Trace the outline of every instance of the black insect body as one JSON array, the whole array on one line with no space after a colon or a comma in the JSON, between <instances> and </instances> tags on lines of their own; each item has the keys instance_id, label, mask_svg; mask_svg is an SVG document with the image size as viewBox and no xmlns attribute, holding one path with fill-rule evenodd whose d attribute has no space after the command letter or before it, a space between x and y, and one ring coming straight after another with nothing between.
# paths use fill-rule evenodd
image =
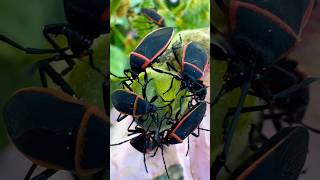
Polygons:
<instances>
[{"instance_id":1,"label":"black insect body","mask_svg":"<svg viewBox=\"0 0 320 180\"><path fill-rule=\"evenodd\" d=\"M174 30L172 27L165 27L154 30L143 38L136 48L130 55L130 69L123 70L126 77L119 77L115 75L112 73L110 74L118 78L122 78L126 79L121 83L127 87L129 85L125 82L129 80L131 81L131 82L136 79L137 79L140 73L145 72L146 75L146 68L148 67L152 67L152 64L158 61L158 57L162 55L162 53L166 50L169 45L171 41L173 36ZM128 73L131 73L131 78L130 76ZM146 82L147 78L145 78Z\"/></svg>"},{"instance_id":2,"label":"black insect body","mask_svg":"<svg viewBox=\"0 0 320 180\"><path fill-rule=\"evenodd\" d=\"M208 56L205 51L198 43L194 42L190 42L184 46L183 51L181 62L178 60L178 56L176 53L175 47L173 47L173 51L175 55L176 60L180 65L180 71L176 70L170 63L167 62L168 68L180 73L178 75L158 69L153 69L156 71L161 73L165 73L173 76L170 85L168 89L164 94L168 93L172 88L174 79L181 81L181 85L177 93L177 94L183 90L186 90L184 95L181 97L180 101L181 107L187 92L191 92L193 97L197 101L205 99L207 92L206 87L200 79L204 76L204 72L208 64ZM180 109L182 110L182 106Z\"/></svg>"},{"instance_id":3,"label":"black insect body","mask_svg":"<svg viewBox=\"0 0 320 180\"><path fill-rule=\"evenodd\" d=\"M0 34L0 40L7 43L16 48L24 51L28 54L54 54L54 57L43 60L35 64L39 67L41 79L44 87L47 87L45 73L56 83L64 89L71 89L65 85L66 84L59 82L63 80L62 76L71 71L75 63L73 59L85 56L89 56L89 65L94 69L100 72L102 72L94 65L91 47L94 40L95 39L102 34L108 33L110 30L108 19L109 19L109 0L95 0L90 2L83 0L64 0L65 15L68 22L67 24L54 24L46 25L43 30L43 34L47 41L52 45L53 49L42 49L26 48ZM64 69L61 73L56 72L50 64L55 61L61 61L63 60L67 63L68 67ZM65 36L68 42L68 48L61 48L52 37L51 35L58 36L56 35L61 35ZM68 54L66 51L70 49L73 54ZM70 93L74 93L71 90Z\"/></svg>"},{"instance_id":4,"label":"black insect body","mask_svg":"<svg viewBox=\"0 0 320 180\"><path fill-rule=\"evenodd\" d=\"M179 121L178 121L170 127L170 130L168 130L167 134L164 139L164 143L167 144L175 144L182 143L184 139L188 137L191 134L197 137L199 136L199 132L198 134L193 133L196 129L200 130L199 126L201 122L202 121L206 111L206 102L199 102L199 103L195 105L190 109L181 117Z\"/></svg>"},{"instance_id":5,"label":"black insect body","mask_svg":"<svg viewBox=\"0 0 320 180\"><path fill-rule=\"evenodd\" d=\"M271 119L277 131L282 130L282 121L290 125L296 124L300 124L317 133L320 133L320 131L303 123L302 121L308 106L309 102L309 87L307 86L296 91L284 97L280 97L276 99L272 102L270 102L270 107L264 111L262 118L265 120ZM297 62L293 60L289 59L283 59L279 61L278 60L277 65L287 71L278 71L272 68L266 71L262 79L255 81L252 85L253 89L256 89L255 92L263 92L259 96L261 97L272 94L276 94L289 87L302 81L307 78L306 73L299 67ZM263 91L269 90L271 92L265 92ZM285 75L285 73L289 75ZM267 97L264 98L267 99Z\"/></svg>"},{"instance_id":6,"label":"black insect body","mask_svg":"<svg viewBox=\"0 0 320 180\"><path fill-rule=\"evenodd\" d=\"M261 74L269 68L276 66L277 61L287 55L296 45L300 38L301 31L305 26L310 16L314 4L314 0L298 1L288 7L286 1L278 1L272 0L257 2L238 0L232 0L230 6L230 36L227 43L217 43L214 49L219 49L219 47L229 43L228 47L224 47L219 53L226 51L227 53L225 56L229 57L227 71L225 75L225 84L211 105L215 105L222 96L227 93L238 87L242 89L238 105L233 111L233 115L226 132L223 152L214 162L213 175L216 176L226 161L226 156L229 151L233 134L235 130L240 113L248 110L242 109L250 88L252 88L252 82L261 78ZM282 91L267 97L272 101L281 97L285 97L301 88L305 87L309 84L316 80L316 78L307 78L299 83L293 85ZM280 71L284 70L279 66L275 67ZM251 93L253 95L259 94L255 92ZM289 17L286 12L291 12Z\"/></svg>"},{"instance_id":7,"label":"black insect body","mask_svg":"<svg viewBox=\"0 0 320 180\"><path fill-rule=\"evenodd\" d=\"M135 93L129 90L124 90L120 89L113 92L111 96L111 100L113 105L120 113L117 119L118 122L130 115L134 118L139 118L145 115L147 116L146 119L148 119L149 115L150 115L152 119L159 123L158 119L158 115L157 111L165 108L168 107L170 108L170 117L172 112L170 104L174 101L167 101L165 100L160 96L163 102L167 102L169 103L165 105L160 107L155 106L153 103L157 100L158 96L156 95L152 97L150 101L148 101L146 93L147 85L152 79L151 79L146 82L142 88L142 91L143 97L142 97ZM123 116L120 115L123 114Z\"/></svg>"},{"instance_id":8,"label":"black insect body","mask_svg":"<svg viewBox=\"0 0 320 180\"><path fill-rule=\"evenodd\" d=\"M150 123L146 131L137 125L133 131L130 128L134 120L132 121L127 130L131 133L129 136L136 134L140 134L132 138L116 144L111 144L111 146L119 145L125 143L129 141L130 143L135 149L144 154L144 162L147 173L148 172L146 164L146 159L145 155L150 153L154 151L154 153L151 157L155 156L159 148L161 149L162 156L165 168L168 178L170 178L168 173L167 168L163 154L164 144L168 146L171 144L175 144L182 143L184 139L188 137L191 134L197 137L199 136L199 131L201 130L210 131L199 127L200 124L205 114L206 110L206 102L200 102L194 106L183 115L180 120L175 123L168 129L166 129L160 132L161 127L164 120L171 120L166 116L162 117L158 126L158 131L149 131ZM198 134L192 133L198 128ZM188 140L188 145L190 144ZM189 150L189 145L188 147L188 152Z\"/></svg>"},{"instance_id":9,"label":"black insect body","mask_svg":"<svg viewBox=\"0 0 320 180\"><path fill-rule=\"evenodd\" d=\"M308 150L309 135L307 129L302 127L292 127L288 128L284 128L270 139L260 148L251 156L234 171L230 175L229 179L260 179L264 180L275 179L298 179L304 165L307 156ZM273 169L277 169L276 171Z\"/></svg>"},{"instance_id":10,"label":"black insect body","mask_svg":"<svg viewBox=\"0 0 320 180\"><path fill-rule=\"evenodd\" d=\"M200 130L209 131L209 130L201 128L199 126L203 119L206 111L206 102L202 101L203 102L199 102L186 112L184 113L182 117L178 120L168 129L164 130L160 133L161 138L161 143L158 144L157 148L154 153L154 156L160 146L163 160L167 175L169 177L165 161L163 154L163 148L164 150L163 144L169 146L169 145L182 143L184 139L188 138L188 149L186 155L187 157L189 150L189 135L191 134L196 137L199 137L200 133ZM198 134L194 133L194 132L197 128L198 132ZM160 122L160 126L161 128L161 124Z\"/></svg>"},{"instance_id":11,"label":"black insect body","mask_svg":"<svg viewBox=\"0 0 320 180\"><path fill-rule=\"evenodd\" d=\"M149 102L138 95L128 90L117 90L112 93L112 95L111 99L114 106L120 113L125 115L123 117L119 116L117 120L118 121L120 121L129 115L131 115L135 118L143 115L151 113L155 113L157 111L157 107L151 103L154 103L151 100L149 104Z\"/></svg>"},{"instance_id":12,"label":"black insect body","mask_svg":"<svg viewBox=\"0 0 320 180\"><path fill-rule=\"evenodd\" d=\"M141 8L141 14L146 17L149 21L155 24L160 27L164 27L166 26L164 18L153 9L147 8Z\"/></svg>"},{"instance_id":13,"label":"black insect body","mask_svg":"<svg viewBox=\"0 0 320 180\"><path fill-rule=\"evenodd\" d=\"M115 146L120 145L127 142L131 142L129 143L138 151L142 153L143 153L144 163L147 174L148 172L148 171L146 163L146 154L150 154L158 145L158 143L156 139L155 138L156 132L154 131L149 131L149 128L150 126L145 130L139 126L137 124L134 129L130 129L134 121L134 119L133 119L127 129L127 130L130 134L127 135L130 136L138 134L140 134L139 135L127 140L121 142L119 143L109 145L111 146Z\"/></svg>"},{"instance_id":14,"label":"black insect body","mask_svg":"<svg viewBox=\"0 0 320 180\"><path fill-rule=\"evenodd\" d=\"M4 107L3 115L7 129L10 138L17 148L21 152L34 163L24 179L29 179L37 165L43 166L47 169L33 179L47 179L57 171L62 169L72 171L80 175L90 175L99 172L107 167L108 157L105 149L109 144L109 134L108 119L105 114L95 107L87 105L62 92L45 88L24 88L15 93Z\"/></svg>"}]
</instances>

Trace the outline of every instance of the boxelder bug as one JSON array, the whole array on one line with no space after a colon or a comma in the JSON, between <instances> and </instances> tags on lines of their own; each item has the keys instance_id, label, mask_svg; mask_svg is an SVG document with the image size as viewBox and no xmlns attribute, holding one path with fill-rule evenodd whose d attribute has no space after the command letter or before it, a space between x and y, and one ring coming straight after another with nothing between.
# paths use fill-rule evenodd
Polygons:
<instances>
[{"instance_id":1,"label":"boxelder bug","mask_svg":"<svg viewBox=\"0 0 320 180\"><path fill-rule=\"evenodd\" d=\"M175 30L171 27L165 27L154 30L143 38L136 48L130 55L130 65L131 69L128 69L124 70L124 75L125 73L126 77L119 77L110 72L110 74L116 77L120 78L124 78L127 79L123 81L123 84L126 85L125 81L129 80L133 81L133 80L138 78L138 76L141 72L145 72L145 68L152 66L152 64L156 62L158 57L164 52L170 43L172 39L174 31ZM127 73L131 73L131 77L127 74Z\"/></svg>"},{"instance_id":2,"label":"boxelder bug","mask_svg":"<svg viewBox=\"0 0 320 180\"><path fill-rule=\"evenodd\" d=\"M286 96L279 96L273 100L273 95L277 94L290 87L294 86L298 87L301 82L307 78L305 73L299 67L296 61L285 58L278 61L271 67L261 73L261 78L252 81L251 87L253 91L251 94L260 98L267 102L267 104L259 106L247 107L242 107L241 113L244 113L256 111L262 111L262 121L259 122L259 128L254 127L262 139L264 137L261 131L265 120L272 120L272 122L277 131L283 128L283 123L286 123L290 125L299 124L303 126L316 133L320 133L320 131L314 128L309 126L302 122L305 113L309 102L309 86L302 87L297 90L287 94ZM226 128L227 120L234 112L234 108L231 108L228 112L224 119L224 128ZM256 147L252 141L252 138L254 131L250 131L249 139L251 147L256 150Z\"/></svg>"},{"instance_id":3,"label":"boxelder bug","mask_svg":"<svg viewBox=\"0 0 320 180\"><path fill-rule=\"evenodd\" d=\"M280 97L271 102L268 109L268 114L263 114L262 118L265 120L271 119L277 131L282 130L282 122L288 123L289 125L296 124L300 124L303 126L316 133L320 133L320 131L314 128L309 126L302 122L303 118L308 106L309 102L309 87L307 86L296 91L284 97ZM252 86L256 93L262 93L257 96L264 97L269 94L275 94L289 87L302 81L307 78L306 73L299 67L297 62L293 60L289 59L282 59L277 62L275 67L279 66L287 71L278 71L274 68L267 69L264 73L263 78L253 82Z\"/></svg>"},{"instance_id":4,"label":"boxelder bug","mask_svg":"<svg viewBox=\"0 0 320 180\"><path fill-rule=\"evenodd\" d=\"M184 113L182 117L168 129L167 130L167 134L164 139L164 144L175 144L182 143L184 139L188 137L188 149L186 155L188 154L189 150L189 135L191 134L196 137L199 137L200 131L200 130L209 131L209 130L201 128L199 126L204 117L206 110L206 102L202 101L193 106L185 113ZM197 127L198 131L198 134L194 133L194 132Z\"/></svg>"},{"instance_id":5,"label":"boxelder bug","mask_svg":"<svg viewBox=\"0 0 320 180\"><path fill-rule=\"evenodd\" d=\"M191 134L198 138L199 134L200 129L201 130L210 131L199 127L200 124L204 117L206 110L206 102L199 102L186 112L183 115L179 120L168 129L165 130L160 133L162 136L162 142L157 148L155 152L155 155L159 147L161 148L162 156L168 178L169 177L163 154L163 144L167 145L174 144L182 143L184 139L188 137ZM198 129L198 134L193 133L194 129ZM188 154L189 150L189 137L188 139L188 149L186 155ZM165 136L165 132L167 132L166 134Z\"/></svg>"},{"instance_id":6,"label":"boxelder bug","mask_svg":"<svg viewBox=\"0 0 320 180\"><path fill-rule=\"evenodd\" d=\"M230 59L225 77L225 83L212 104L216 104L221 97L228 92L238 87L242 89L239 101L226 133L224 147L222 154L214 161L214 176L218 173L224 163L231 144L232 137L236 127L237 122L247 95L251 86L252 81L260 78L261 73L271 67L280 59L286 56L296 45L300 38L301 31L305 26L311 14L314 4L314 0L297 1L289 6L287 1L279 1L273 0L253 2L254 1L232 0L230 6L230 24L231 32L229 40L232 51L228 51L228 55ZM295 84L287 89L280 92L272 96L272 100L285 96L297 90L306 86L316 80L316 78L308 78L297 84Z\"/></svg>"},{"instance_id":7,"label":"boxelder bug","mask_svg":"<svg viewBox=\"0 0 320 180\"><path fill-rule=\"evenodd\" d=\"M24 51L28 54L55 54L54 57L43 60L34 65L40 66L39 67L41 78L44 87L48 87L46 82L45 73L52 79L61 79L61 77L71 71L75 63L73 59L85 56L89 56L89 63L92 68L100 72L100 69L96 68L93 61L92 50L90 49L94 39L95 39L100 35L109 32L110 29L108 20L109 18L109 0L96 0L92 1L82 0L64 0L65 15L68 22L67 24L56 24L46 25L43 30L43 34L47 41L52 45L53 49L42 49L26 48L0 34L0 40L7 43L16 48ZM51 66L50 63L56 61L60 61L62 60L66 61L68 67L64 69L61 73L57 73ZM50 35L63 35L67 38L68 44L68 48L61 48ZM68 54L64 51L71 49L72 54ZM64 85L58 84L63 88Z\"/></svg>"},{"instance_id":8,"label":"boxelder bug","mask_svg":"<svg viewBox=\"0 0 320 180\"><path fill-rule=\"evenodd\" d=\"M181 119L174 124L168 129L164 130L158 134L157 133L161 128L162 124L164 120L171 120L165 116L162 118L157 131L149 131L150 123L148 128L145 130L137 126L134 130L130 130L130 126L133 124L133 120L128 128L128 132L132 132L128 136L139 133L140 135L125 141L115 144L110 144L113 146L119 145L129 141L132 146L139 151L144 154L144 161L146 170L148 173L145 161L145 154L150 153L155 150L152 157L156 155L158 148L160 147L165 168L167 176L170 179L164 157L163 152L163 144L167 145L174 144L182 143L184 139L188 137L191 134L197 137L199 136L199 131L202 130L209 131L199 127L199 123L200 124L205 114L206 110L206 102L199 102L185 113L181 118ZM198 135L192 132L198 127ZM188 151L189 149L189 140L188 142Z\"/></svg>"},{"instance_id":9,"label":"boxelder bug","mask_svg":"<svg viewBox=\"0 0 320 180\"><path fill-rule=\"evenodd\" d=\"M199 100L204 100L207 92L206 87L200 79L204 76L204 72L208 64L209 57L205 51L198 43L194 42L190 42L184 46L183 51L181 62L178 60L178 56L176 52L176 47L172 47L175 58L179 64L181 69L178 76L169 72L166 72L162 70L154 68L155 71L173 76L169 88L162 94L166 94L172 88L174 79L181 81L181 86L177 93L177 94L183 90L186 90L185 94L181 97L180 102L181 106L183 102L187 92L191 92L197 102ZM174 71L179 72L169 63L167 63L169 69L173 69ZM182 107L181 107L179 113L177 115L181 113Z\"/></svg>"},{"instance_id":10,"label":"boxelder bug","mask_svg":"<svg viewBox=\"0 0 320 180\"><path fill-rule=\"evenodd\" d=\"M160 96L163 102L170 102L164 106L158 107L151 103L153 103L157 100L158 96L157 95L153 96L149 102L146 95L146 88L147 84L153 79L150 79L143 87L142 89L143 97L140 97L139 95L128 90L117 90L113 92L111 96L111 100L113 105L120 113L117 119L118 122L122 120L128 116L128 115L132 115L135 118L140 117L144 115L147 115L146 119L148 119L149 115L153 118L151 119L157 120L157 111L166 107L169 107L171 111L169 112L172 112L170 104L174 101L167 101L165 100ZM121 114L125 114L122 117Z\"/></svg>"},{"instance_id":11,"label":"boxelder bug","mask_svg":"<svg viewBox=\"0 0 320 180\"><path fill-rule=\"evenodd\" d=\"M197 137L200 135L198 134L193 133L193 132L197 127L200 131L199 126L205 114L206 110L206 102L199 102L190 109L181 117L179 121L172 125L165 138L165 142L168 144L175 144L182 143L184 139L188 137L191 134Z\"/></svg>"},{"instance_id":12,"label":"boxelder bug","mask_svg":"<svg viewBox=\"0 0 320 180\"><path fill-rule=\"evenodd\" d=\"M307 156L308 150L309 136L308 132L306 128L300 127L292 127L288 128L285 128L275 135L269 140L247 160L234 171L228 179L240 179L238 180L247 179L249 180L254 179L260 179L264 180L277 179L298 179L304 165Z\"/></svg>"},{"instance_id":13,"label":"boxelder bug","mask_svg":"<svg viewBox=\"0 0 320 180\"><path fill-rule=\"evenodd\" d=\"M164 18L153 9L147 8L141 8L141 14L146 17L149 21L155 24L160 27L164 27L166 26Z\"/></svg>"},{"instance_id":14,"label":"boxelder bug","mask_svg":"<svg viewBox=\"0 0 320 180\"><path fill-rule=\"evenodd\" d=\"M106 148L109 144L109 134L108 119L105 114L95 107L87 105L62 92L51 89L43 88L25 88L16 92L7 103L4 107L3 114L9 136L17 148L29 159L34 163L27 175L25 179L29 179L37 165L49 168L36 177L40 179L46 179L61 169L73 171L81 175L88 175L96 173L106 168L108 160L106 152Z\"/></svg>"},{"instance_id":15,"label":"boxelder bug","mask_svg":"<svg viewBox=\"0 0 320 180\"><path fill-rule=\"evenodd\" d=\"M150 125L151 127L151 121L149 124L146 130L145 130L142 128L137 124L134 129L130 129L135 119L133 119L127 129L127 130L130 134L127 135L129 136L133 136L131 135L139 134L139 135L127 140L121 142L119 143L109 145L111 146L115 146L120 145L129 141L132 146L133 147L140 152L143 153L144 159L144 163L147 174L148 172L148 171L146 163L146 154L148 154L152 152L161 142L159 142L159 133L158 134L156 133L160 131L161 125L161 123L158 127L158 130L156 131L149 131ZM161 122L167 118L165 115L160 121ZM157 135L158 137L154 137ZM155 155L154 153L153 157Z\"/></svg>"}]
</instances>

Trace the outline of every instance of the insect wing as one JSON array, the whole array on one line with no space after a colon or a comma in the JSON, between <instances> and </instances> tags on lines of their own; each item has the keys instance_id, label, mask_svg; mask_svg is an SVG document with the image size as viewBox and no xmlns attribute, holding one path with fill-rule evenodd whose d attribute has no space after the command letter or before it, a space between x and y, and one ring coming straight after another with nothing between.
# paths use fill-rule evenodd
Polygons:
<instances>
[{"instance_id":1,"label":"insect wing","mask_svg":"<svg viewBox=\"0 0 320 180\"><path fill-rule=\"evenodd\" d=\"M183 74L185 74L189 77L193 79L198 79L202 77L204 73L205 67L207 66L208 62L208 56L204 49L198 44L194 42L192 42L185 46L183 54L182 62L183 66Z\"/></svg>"},{"instance_id":2,"label":"insect wing","mask_svg":"<svg viewBox=\"0 0 320 180\"><path fill-rule=\"evenodd\" d=\"M278 1L278 0L255 1L251 0L242 0L240 1L232 1L230 12L230 21L233 40L238 51L245 51L245 49L252 48L256 49L258 57L263 59L265 64L271 64L276 60L287 55L295 46L300 39L300 34L303 28L306 24L310 16L314 4L313 0L303 0L294 2L287 0Z\"/></svg>"},{"instance_id":3,"label":"insect wing","mask_svg":"<svg viewBox=\"0 0 320 180\"><path fill-rule=\"evenodd\" d=\"M309 135L307 129L302 127L296 127L292 128L286 128L284 129L274 136L266 143L250 158L242 165L231 175L230 179L263 179L261 180L270 179L298 179L305 162L308 150Z\"/></svg>"}]
</instances>

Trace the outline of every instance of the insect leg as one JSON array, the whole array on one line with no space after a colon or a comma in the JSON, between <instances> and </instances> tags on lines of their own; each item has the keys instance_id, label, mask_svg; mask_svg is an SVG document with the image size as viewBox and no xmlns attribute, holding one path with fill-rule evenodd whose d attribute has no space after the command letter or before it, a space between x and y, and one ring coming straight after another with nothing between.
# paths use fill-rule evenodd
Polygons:
<instances>
[{"instance_id":1,"label":"insect leg","mask_svg":"<svg viewBox=\"0 0 320 180\"><path fill-rule=\"evenodd\" d=\"M56 36L60 34L66 35L65 34L66 29L68 29L66 25L64 24L52 24L50 25L46 25L43 30L43 34L46 39L53 47L53 48L57 49L61 49L57 43L51 38L49 34L52 34ZM64 57L65 60L68 65L68 67L67 68L63 70L61 74L64 75L71 71L75 63L72 58L69 57L64 51L60 51L60 55Z\"/></svg>"},{"instance_id":2,"label":"insect leg","mask_svg":"<svg viewBox=\"0 0 320 180\"><path fill-rule=\"evenodd\" d=\"M147 154L143 153L144 160L144 164L146 172L148 173L148 171L146 163L146 155Z\"/></svg>"},{"instance_id":3,"label":"insect leg","mask_svg":"<svg viewBox=\"0 0 320 180\"><path fill-rule=\"evenodd\" d=\"M190 147L190 141L188 136L187 141L188 145L187 148L186 157L188 155Z\"/></svg>"},{"instance_id":4,"label":"insect leg","mask_svg":"<svg viewBox=\"0 0 320 180\"><path fill-rule=\"evenodd\" d=\"M163 144L161 144L161 149L162 157L165 168L165 169L168 179L170 179L169 175L166 164L163 151Z\"/></svg>"},{"instance_id":5,"label":"insect leg","mask_svg":"<svg viewBox=\"0 0 320 180\"><path fill-rule=\"evenodd\" d=\"M32 164L32 165L28 171L24 179L27 180L29 180L31 177L33 173L37 166L36 164Z\"/></svg>"},{"instance_id":6,"label":"insect leg","mask_svg":"<svg viewBox=\"0 0 320 180\"><path fill-rule=\"evenodd\" d=\"M23 47L23 46L17 43L5 36L0 34L0 41L2 41L18 49L23 51L28 54L50 54L59 53L64 51L68 49L66 48L45 49L41 49L31 48Z\"/></svg>"},{"instance_id":7,"label":"insect leg","mask_svg":"<svg viewBox=\"0 0 320 180\"><path fill-rule=\"evenodd\" d=\"M47 179L57 172L59 170L47 169L45 170L35 177L34 177L30 180L45 180Z\"/></svg>"},{"instance_id":8,"label":"insect leg","mask_svg":"<svg viewBox=\"0 0 320 180\"><path fill-rule=\"evenodd\" d=\"M172 66L169 62L166 62L166 63L168 70L172 70L171 69L175 71L175 72L179 72L178 71L174 66L173 68L173 64Z\"/></svg>"},{"instance_id":9,"label":"insect leg","mask_svg":"<svg viewBox=\"0 0 320 180\"><path fill-rule=\"evenodd\" d=\"M281 97L286 97L287 95L292 93L302 88L306 87L312 83L319 80L319 78L309 77L311 78L307 78L299 83L292 86L274 95L273 94L272 100L274 100Z\"/></svg>"},{"instance_id":10,"label":"insect leg","mask_svg":"<svg viewBox=\"0 0 320 180\"><path fill-rule=\"evenodd\" d=\"M226 133L226 135L224 138L225 141L223 151L217 158L214 162L213 165L213 176L216 177L225 163L227 158L227 155L229 151L231 145L232 139L237 123L239 119L240 114L244 103L247 96L250 85L250 82L246 82L242 85L242 89L238 105L232 118L231 123Z\"/></svg>"},{"instance_id":11,"label":"insect leg","mask_svg":"<svg viewBox=\"0 0 320 180\"><path fill-rule=\"evenodd\" d=\"M44 87L47 87L47 81L45 75L46 74L51 78L53 82L59 86L63 91L72 96L75 96L75 92L74 91L69 85L63 78L49 63L49 61L45 60L43 62L39 64L39 69L41 80L43 84Z\"/></svg>"},{"instance_id":12,"label":"insect leg","mask_svg":"<svg viewBox=\"0 0 320 180\"><path fill-rule=\"evenodd\" d=\"M123 115L122 117L120 112L119 115L117 119L117 122L119 122L126 118L128 115Z\"/></svg>"},{"instance_id":13,"label":"insect leg","mask_svg":"<svg viewBox=\"0 0 320 180\"><path fill-rule=\"evenodd\" d=\"M172 89L173 85L174 77L172 77L171 82L169 88L162 94L164 95L170 91Z\"/></svg>"},{"instance_id":14,"label":"insect leg","mask_svg":"<svg viewBox=\"0 0 320 180\"><path fill-rule=\"evenodd\" d=\"M95 66L93 58L93 54L91 49L88 54L89 58L89 65L91 68L99 73L103 73L101 74L105 75L102 71L102 70Z\"/></svg>"}]
</instances>

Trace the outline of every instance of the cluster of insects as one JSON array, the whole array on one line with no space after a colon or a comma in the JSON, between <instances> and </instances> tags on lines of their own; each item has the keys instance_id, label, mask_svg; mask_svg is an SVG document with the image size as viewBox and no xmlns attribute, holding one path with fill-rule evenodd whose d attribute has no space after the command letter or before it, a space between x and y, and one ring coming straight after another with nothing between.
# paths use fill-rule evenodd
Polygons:
<instances>
[{"instance_id":1,"label":"cluster of insects","mask_svg":"<svg viewBox=\"0 0 320 180\"><path fill-rule=\"evenodd\" d=\"M47 49L26 48L3 35L0 35L0 41L4 42L29 54L48 54L52 56L35 64L33 69L38 69L41 77L42 87L24 88L17 91L4 106L3 114L8 133L10 138L19 151L29 159L33 164L24 179L43 180L47 179L59 170L66 170L71 171L74 179L79 179L77 175L92 175L92 179L98 180L102 178L108 163L108 156L106 150L109 145L109 135L108 118L105 112L100 111L99 108L85 103L79 100L75 92L69 84L64 80L64 76L70 72L75 64L75 60L86 56L89 57L89 64L91 68L101 73L105 76L100 69L95 66L93 60L93 52L91 48L93 41L101 35L109 32L109 1L103 0L85 1L87 0L64 0L64 7L67 23L46 25L43 30L44 36L53 48ZM54 36L62 35L67 38L68 47L60 47L53 37ZM56 61L64 61L68 66L60 72L57 72L51 64ZM53 83L60 87L61 91L52 89L48 87L47 76L50 77ZM43 172L33 177L31 176L38 165L47 168Z\"/></svg>"},{"instance_id":2,"label":"cluster of insects","mask_svg":"<svg viewBox=\"0 0 320 180\"><path fill-rule=\"evenodd\" d=\"M199 137L199 130L210 131L199 126L205 115L207 104L205 100L207 92L207 88L201 79L204 75L208 62L208 55L201 45L195 42L190 42L182 46L182 42L181 38L169 48L168 48L173 38L174 32L174 28L165 26L165 19L154 10L143 8L142 13L145 17L159 27L147 34L130 54L130 69L123 70L124 77L120 77L111 73L111 75L121 79L122 89L115 90L111 95L111 101L116 110L120 112L117 121L121 121L130 116L133 118L127 130L129 136L138 135L134 137L118 143L111 144L111 146L116 146L128 142L138 151L143 153L145 169L148 172L146 161L146 154L152 154L151 157L155 156L160 147L161 153L167 176L169 177L164 155L164 145L168 146L181 143L187 138L189 148L189 135ZM150 82L155 80L148 76L149 70L158 73L165 74L169 77L170 87L164 92L155 94L150 100L148 97L148 89ZM179 107L176 112L172 109L172 104L176 99L165 100L167 93L173 90L174 79L181 83L176 93L177 100ZM160 62L159 58L166 50L170 51L174 54L175 60L171 60L164 62ZM137 83L141 89L142 97L137 90L131 86ZM165 64L167 68L160 69L157 65L161 63ZM182 58L179 59L178 51L182 50ZM158 99L163 105L159 106L155 103ZM165 123L170 128L164 128ZM135 121L137 124L132 128ZM178 68L173 64L178 64ZM152 124L155 128L151 129ZM186 108L183 107L187 104Z\"/></svg>"},{"instance_id":3,"label":"cluster of insects","mask_svg":"<svg viewBox=\"0 0 320 180\"><path fill-rule=\"evenodd\" d=\"M309 85L319 78L308 77L304 71L299 67L298 62L287 57L299 41L302 30L306 25L316 4L315 0L301 0L293 2L272 0L260 1L233 0L228 4L221 0L215 0L216 3L229 19L229 32L221 32L218 27L213 26L213 41L211 45L213 59L227 62L227 68L224 78L224 84L212 102L211 106L219 106L219 102L223 99L225 95L237 88L242 89L237 106L230 108L223 119L223 149L211 166L212 174L216 179L223 168L231 174L231 179L262 178L272 178L297 179L303 167L306 156L308 143L308 129L316 133L320 133L320 131L307 125L302 121L309 102ZM242 166L233 172L228 168L229 156L234 133L242 113L261 112L261 124L270 119L278 132L271 140L265 137L259 128L253 125L249 135L250 146L256 153ZM248 95L261 99L265 103L255 106L243 106ZM298 161L285 162L280 160L270 163L273 155L284 159L289 157ZM263 174L263 171L270 173L271 163L283 170L272 174ZM253 136L258 133L264 144L260 147ZM284 128L284 124L296 127ZM299 143L299 147L295 147L293 143ZM300 132L301 137L293 135ZM301 153L299 157L294 153ZM285 152L288 148L292 151ZM292 3L289 8L288 3Z\"/></svg>"}]
</instances>

